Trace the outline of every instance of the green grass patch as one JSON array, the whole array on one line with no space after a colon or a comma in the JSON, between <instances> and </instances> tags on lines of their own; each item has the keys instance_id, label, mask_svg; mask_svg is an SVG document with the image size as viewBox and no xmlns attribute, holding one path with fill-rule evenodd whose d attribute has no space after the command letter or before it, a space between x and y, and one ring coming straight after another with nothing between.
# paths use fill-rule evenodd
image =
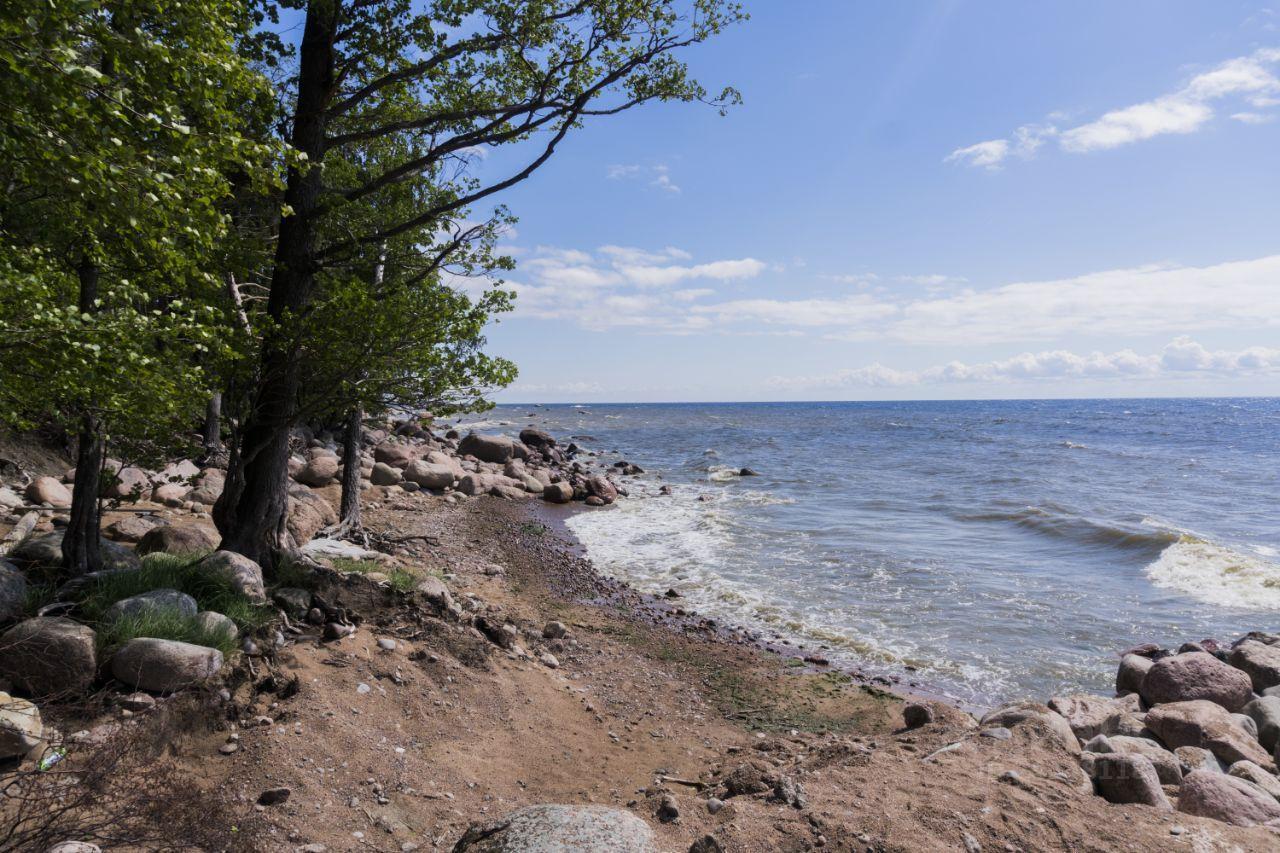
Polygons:
<instances>
[{"instance_id":1,"label":"green grass patch","mask_svg":"<svg viewBox=\"0 0 1280 853\"><path fill-rule=\"evenodd\" d=\"M535 536L543 536L550 530L546 525L536 522L523 522L519 528L524 534Z\"/></svg>"},{"instance_id":2,"label":"green grass patch","mask_svg":"<svg viewBox=\"0 0 1280 853\"><path fill-rule=\"evenodd\" d=\"M341 557L330 558L330 563L335 570L346 573L357 573L362 574L375 573L385 573L385 566L378 562L371 560L363 560Z\"/></svg>"},{"instance_id":3,"label":"green grass patch","mask_svg":"<svg viewBox=\"0 0 1280 853\"><path fill-rule=\"evenodd\" d=\"M224 630L208 630L201 625L196 617L184 616L173 611L158 611L134 616L122 617L98 628L96 638L99 654L105 658L132 639L142 637L180 641L218 649L227 657L238 650L237 637Z\"/></svg>"},{"instance_id":4,"label":"green grass patch","mask_svg":"<svg viewBox=\"0 0 1280 853\"><path fill-rule=\"evenodd\" d=\"M116 602L154 589L173 589L191 596L202 610L216 611L230 617L241 629L252 629L266 623L272 614L268 607L251 603L234 588L228 579L197 568L198 558L156 553L143 556L141 569L110 574L95 580L82 593L79 609L85 621L99 625L107 609ZM176 637L163 637L169 639L180 639Z\"/></svg>"},{"instance_id":5,"label":"green grass patch","mask_svg":"<svg viewBox=\"0 0 1280 853\"><path fill-rule=\"evenodd\" d=\"M416 586L418 582L418 576L404 569L396 568L390 574L390 583L393 588L400 592L405 593L412 591Z\"/></svg>"}]
</instances>

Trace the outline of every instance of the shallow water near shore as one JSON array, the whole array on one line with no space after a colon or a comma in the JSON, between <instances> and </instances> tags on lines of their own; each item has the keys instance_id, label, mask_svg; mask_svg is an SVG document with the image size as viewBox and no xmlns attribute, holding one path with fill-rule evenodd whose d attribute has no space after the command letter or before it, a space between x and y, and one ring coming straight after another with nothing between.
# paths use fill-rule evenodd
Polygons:
<instances>
[{"instance_id":1,"label":"shallow water near shore","mask_svg":"<svg viewBox=\"0 0 1280 853\"><path fill-rule=\"evenodd\" d=\"M599 452L608 464L621 457L645 467L645 476L624 479L632 496L611 508L574 514L567 523L600 570L654 594L675 588L692 609L778 637L829 648L828 656L899 675L969 704L1048 696L1066 690L1109 691L1119 650L1147 640L1169 643L1278 627L1280 610L1280 519L1275 500L1280 481L1280 401L1271 399L505 406L467 421L482 431L515 433L531 424ZM745 465L760 476L738 476Z\"/></svg>"}]
</instances>

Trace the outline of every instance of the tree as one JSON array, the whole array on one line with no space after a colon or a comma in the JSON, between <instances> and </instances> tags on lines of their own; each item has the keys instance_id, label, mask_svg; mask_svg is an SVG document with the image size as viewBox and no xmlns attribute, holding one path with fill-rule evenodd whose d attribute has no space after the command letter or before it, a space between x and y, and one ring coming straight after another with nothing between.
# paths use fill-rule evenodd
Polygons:
<instances>
[{"instance_id":1,"label":"tree","mask_svg":"<svg viewBox=\"0 0 1280 853\"><path fill-rule=\"evenodd\" d=\"M288 431L298 418L304 366L304 339L297 334L299 320L313 310L326 269L347 264L406 234L455 230L471 206L523 181L549 160L565 137L588 118L616 114L654 100L705 101L724 107L738 98L730 88L711 100L674 54L707 39L744 17L739 4L726 0L398 0L306 0L289 142L306 162L290 168L267 305L271 327L262 346L258 377L236 464L214 513L225 547L265 563L290 546L286 535ZM344 234L327 227L353 205L374 207L400 184L424 178L431 190L416 208L398 219ZM503 177L481 180L463 167L467 153L483 146L531 147L525 163ZM392 138L415 142L351 181L338 165L356 148Z\"/></svg>"},{"instance_id":2,"label":"tree","mask_svg":"<svg viewBox=\"0 0 1280 853\"><path fill-rule=\"evenodd\" d=\"M267 185L273 173L273 148L237 133L237 106L271 96L263 78L249 69L237 47L252 25L243 5L232 0L64 0L0 14L0 179L8 190L0 205L0 341L0 418L16 426L49 421L77 434L77 477L63 552L67 570L79 574L99 568L99 484L107 442L130 456L162 455L193 424L206 380L200 364L224 348L224 318L214 307L222 281L207 264L226 225L219 203L229 193L231 173L254 185Z\"/></svg>"}]
</instances>

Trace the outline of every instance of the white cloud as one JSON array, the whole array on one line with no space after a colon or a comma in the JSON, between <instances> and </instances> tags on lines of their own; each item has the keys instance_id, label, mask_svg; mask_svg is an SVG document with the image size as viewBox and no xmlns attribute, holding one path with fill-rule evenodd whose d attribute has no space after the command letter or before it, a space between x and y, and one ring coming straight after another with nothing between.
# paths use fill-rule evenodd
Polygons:
<instances>
[{"instance_id":1,"label":"white cloud","mask_svg":"<svg viewBox=\"0 0 1280 853\"><path fill-rule=\"evenodd\" d=\"M681 193L681 188L671 180L668 167L664 165L654 167L655 176L650 184L668 193L677 194Z\"/></svg>"},{"instance_id":2,"label":"white cloud","mask_svg":"<svg viewBox=\"0 0 1280 853\"><path fill-rule=\"evenodd\" d=\"M1275 120L1276 116L1273 114L1266 114L1246 111L1237 113L1231 115L1232 119L1243 123L1256 125L1269 123Z\"/></svg>"},{"instance_id":3,"label":"white cloud","mask_svg":"<svg viewBox=\"0 0 1280 853\"><path fill-rule=\"evenodd\" d=\"M660 163L647 167L636 164L621 164L609 166L606 172L606 177L612 180L629 179L637 178L647 174L650 178L649 185L669 194L680 194L683 189L672 180L670 167L666 164Z\"/></svg>"},{"instance_id":4,"label":"white cloud","mask_svg":"<svg viewBox=\"0 0 1280 853\"><path fill-rule=\"evenodd\" d=\"M606 173L607 178L615 180L635 176L640 172L642 166L631 164L620 164L609 166Z\"/></svg>"},{"instance_id":5,"label":"white cloud","mask_svg":"<svg viewBox=\"0 0 1280 853\"><path fill-rule=\"evenodd\" d=\"M1141 355L1129 349L1109 353L1093 352L1082 354L1061 350L1022 353L1007 359L972 364L955 361L918 371L895 370L878 363L815 377L776 377L768 381L773 387L793 389L859 387L897 387L936 384L971 383L1033 383L1039 381L1073 379L1103 380L1214 375L1225 377L1253 374L1280 373L1280 349L1261 347L1232 351L1210 351L1189 337L1179 336L1154 355Z\"/></svg>"},{"instance_id":6,"label":"white cloud","mask_svg":"<svg viewBox=\"0 0 1280 853\"><path fill-rule=\"evenodd\" d=\"M1246 123L1260 124L1269 117L1257 111L1280 105L1280 80L1270 68L1280 62L1280 48L1264 48L1250 55L1229 60L1211 70L1194 76L1178 90L1147 101L1109 111L1096 120L1061 131L1053 125L1025 125L1015 130L1009 139L990 140L953 151L945 160L996 171L1012 153L1029 160L1048 139L1056 138L1064 152L1083 153L1111 149L1164 135L1193 133L1205 127L1215 116L1214 102L1232 99L1248 104L1253 110L1232 114L1233 118Z\"/></svg>"}]
</instances>

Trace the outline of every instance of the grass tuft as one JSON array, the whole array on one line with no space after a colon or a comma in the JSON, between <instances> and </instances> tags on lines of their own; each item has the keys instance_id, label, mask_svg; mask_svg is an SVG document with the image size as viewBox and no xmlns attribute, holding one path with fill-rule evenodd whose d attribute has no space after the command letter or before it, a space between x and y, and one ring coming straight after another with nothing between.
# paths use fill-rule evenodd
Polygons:
<instances>
[{"instance_id":1,"label":"grass tuft","mask_svg":"<svg viewBox=\"0 0 1280 853\"><path fill-rule=\"evenodd\" d=\"M220 630L209 630L200 625L196 617L188 617L172 611L159 611L120 618L98 628L96 635L99 654L105 658L132 639L140 637L175 640L218 649L227 657L238 650L237 637Z\"/></svg>"},{"instance_id":2,"label":"grass tuft","mask_svg":"<svg viewBox=\"0 0 1280 853\"><path fill-rule=\"evenodd\" d=\"M279 560L277 565L270 574L270 580L273 586L305 589L312 590L317 586L318 580L313 572L306 562L294 559L287 555Z\"/></svg>"},{"instance_id":3,"label":"grass tuft","mask_svg":"<svg viewBox=\"0 0 1280 853\"><path fill-rule=\"evenodd\" d=\"M339 572L366 574L376 572L381 573L386 569L381 563L371 560L364 560L341 557L334 557L329 560L333 568Z\"/></svg>"}]
</instances>

